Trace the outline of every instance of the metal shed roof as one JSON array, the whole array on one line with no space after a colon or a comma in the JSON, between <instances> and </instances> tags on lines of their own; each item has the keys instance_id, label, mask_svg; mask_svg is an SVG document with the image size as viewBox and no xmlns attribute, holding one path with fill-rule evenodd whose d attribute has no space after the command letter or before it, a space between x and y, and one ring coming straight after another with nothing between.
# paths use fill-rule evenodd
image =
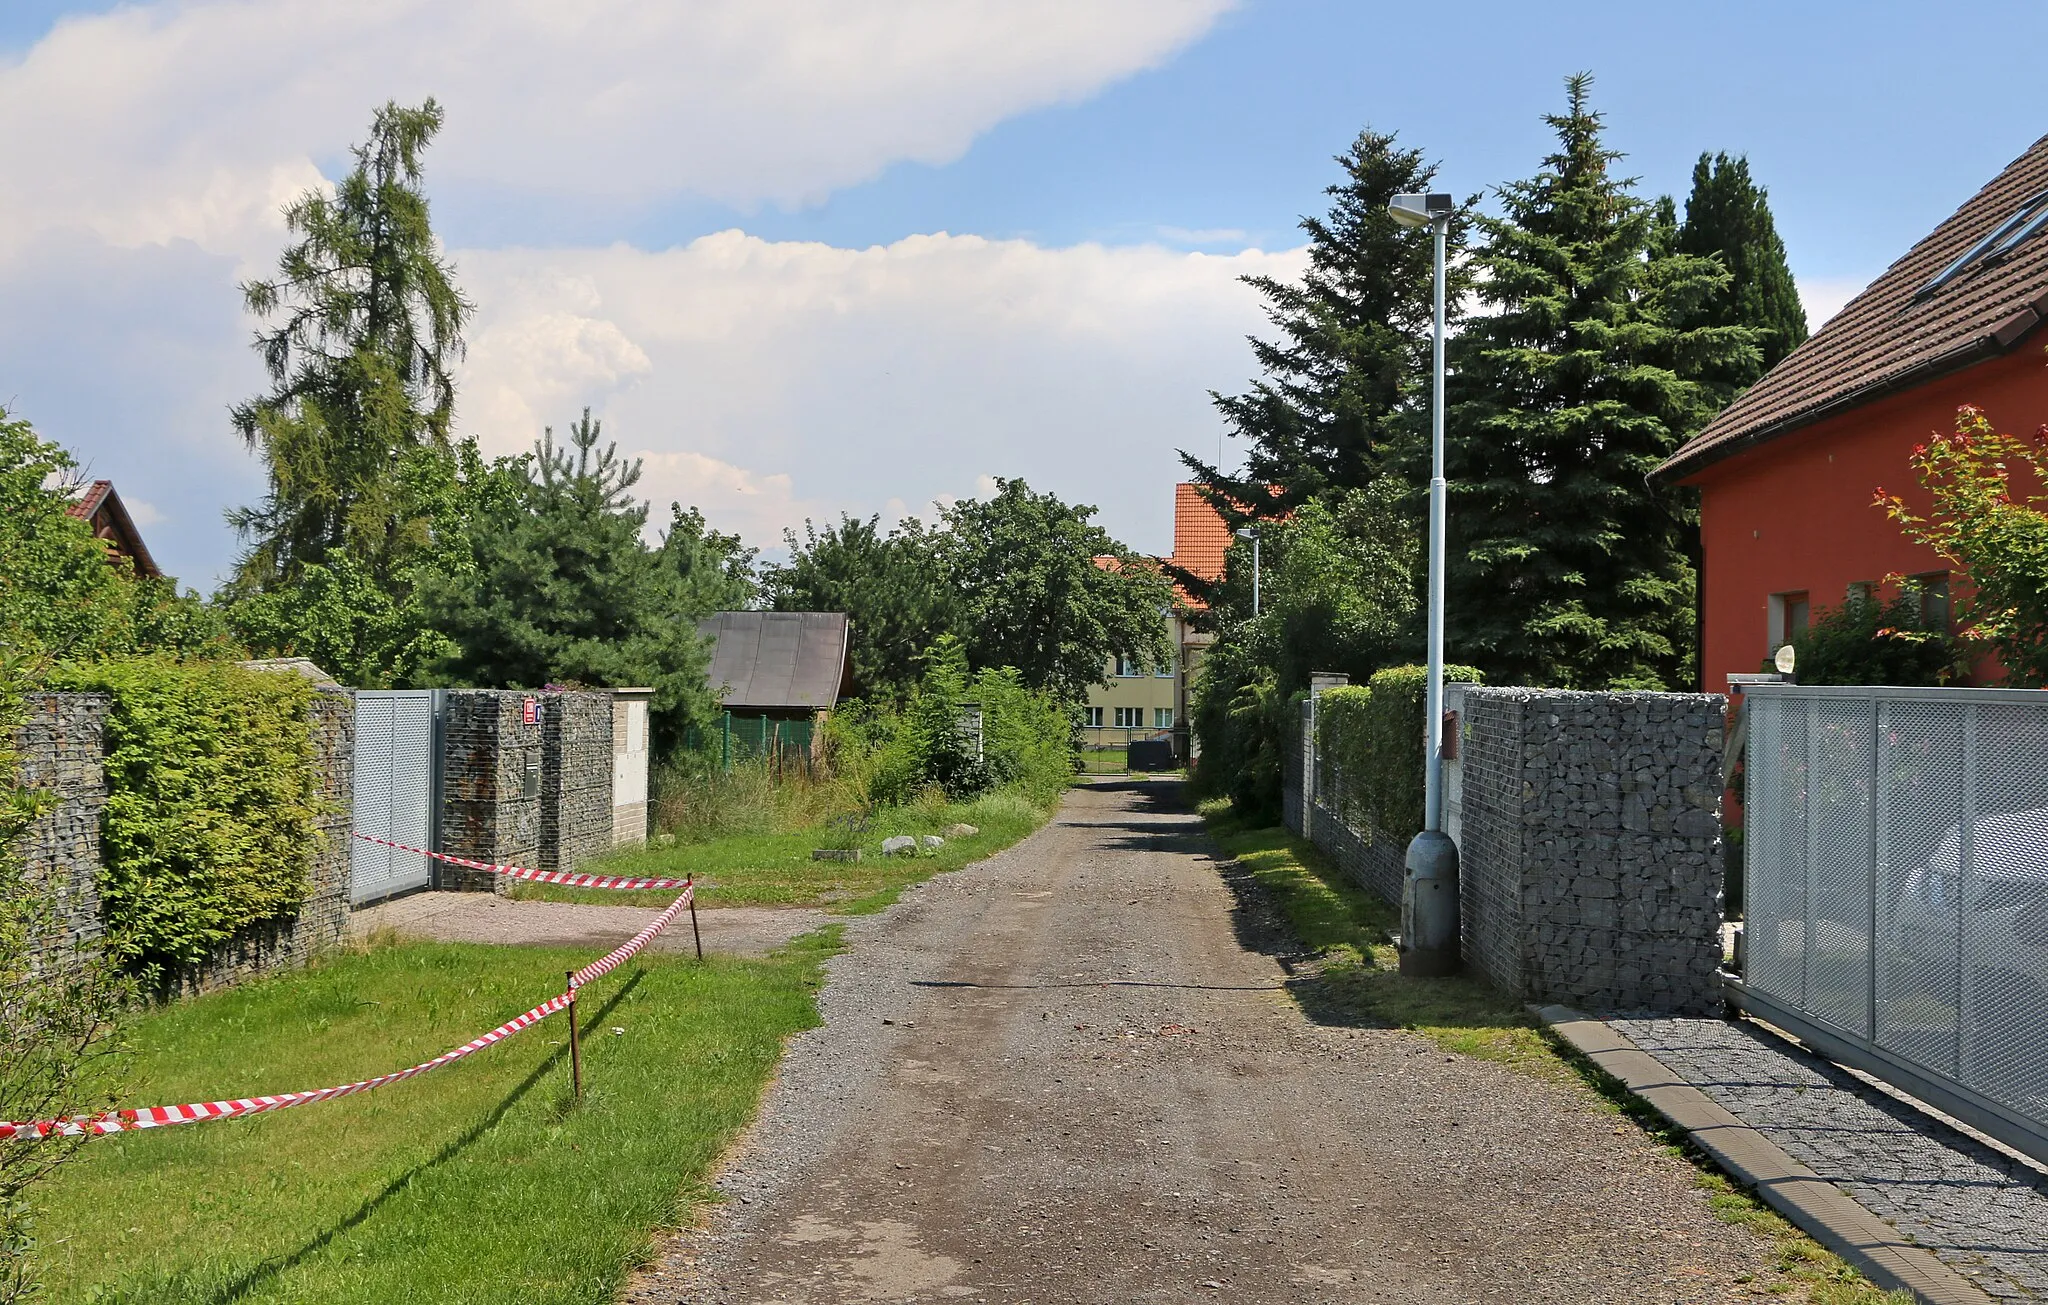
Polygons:
<instances>
[{"instance_id":1,"label":"metal shed roof","mask_svg":"<svg viewBox=\"0 0 2048 1305\"><path fill-rule=\"evenodd\" d=\"M831 708L839 698L846 673L850 623L845 613L746 612L719 612L699 622L699 633L715 640L708 681L726 709L789 710L818 710Z\"/></svg>"}]
</instances>

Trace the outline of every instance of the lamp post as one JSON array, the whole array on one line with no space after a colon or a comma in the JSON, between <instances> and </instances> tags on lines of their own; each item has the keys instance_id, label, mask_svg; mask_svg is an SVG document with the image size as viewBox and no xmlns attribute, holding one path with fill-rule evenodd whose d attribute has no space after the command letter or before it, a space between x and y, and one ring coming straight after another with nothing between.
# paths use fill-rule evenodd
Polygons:
<instances>
[{"instance_id":1,"label":"lamp post","mask_svg":"<svg viewBox=\"0 0 2048 1305\"><path fill-rule=\"evenodd\" d=\"M1261 606L1260 587L1260 536L1257 527L1239 528L1235 533L1240 538L1249 539L1253 544L1254 551L1253 562L1253 615L1255 619L1260 615Z\"/></svg>"},{"instance_id":2,"label":"lamp post","mask_svg":"<svg viewBox=\"0 0 2048 1305\"><path fill-rule=\"evenodd\" d=\"M1460 965L1460 922L1457 847L1443 830L1443 652L1445 601L1445 518L1446 514L1444 361L1445 345L1445 255L1448 227L1456 205L1450 194L1405 194L1392 197L1389 214L1402 227L1430 227L1434 243L1434 320L1432 374L1432 475L1429 494L1427 670L1425 701L1425 825L1406 848L1400 969L1405 974L1432 976L1454 973Z\"/></svg>"}]
</instances>

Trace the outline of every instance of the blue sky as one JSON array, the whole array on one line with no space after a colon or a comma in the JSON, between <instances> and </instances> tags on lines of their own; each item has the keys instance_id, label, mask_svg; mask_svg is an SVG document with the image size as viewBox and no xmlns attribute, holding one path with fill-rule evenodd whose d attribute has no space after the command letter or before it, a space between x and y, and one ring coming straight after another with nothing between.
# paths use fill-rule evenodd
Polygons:
<instances>
[{"instance_id":1,"label":"blue sky","mask_svg":"<svg viewBox=\"0 0 2048 1305\"><path fill-rule=\"evenodd\" d=\"M1647 192L1682 191L1700 150L1746 153L1771 196L1804 296L1823 313L1867 281L2048 127L2028 100L2048 10L2021 5L1723 4L1707 15L1642 4L1426 5L1137 0L1102 8L1069 0L849 9L805 0L592 3L598 22L568 31L540 0L400 0L387 31L340 30L308 0L205 0L131 7L10 0L0 7L0 115L41 128L0 163L29 183L0 203L0 396L148 505L152 545L186 579L206 586L233 555L218 511L257 493L261 480L226 428L225 405L259 385L232 285L275 255L277 201L337 170L376 101L436 93L451 123L428 166L438 225L478 303L461 425L504 453L591 403L626 447L649 457L649 496L685 498L764 545L805 515L914 512L1008 474L1103 507L1103 521L1138 548L1166 548L1176 447L1215 452L1204 391L1242 385L1258 308L1233 278L1299 268L1297 216L1317 208L1336 153L1363 124L1391 130L1443 161L1448 187L1470 193L1534 170L1567 72L1592 70L1597 104ZM389 41L413 47L395 70L377 52Z\"/></svg>"}]
</instances>

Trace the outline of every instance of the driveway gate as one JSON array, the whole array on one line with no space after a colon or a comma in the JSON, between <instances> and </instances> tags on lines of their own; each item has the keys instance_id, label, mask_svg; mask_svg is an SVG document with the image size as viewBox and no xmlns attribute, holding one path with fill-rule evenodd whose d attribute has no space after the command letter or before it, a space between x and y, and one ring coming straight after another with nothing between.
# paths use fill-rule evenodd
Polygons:
<instances>
[{"instance_id":1,"label":"driveway gate","mask_svg":"<svg viewBox=\"0 0 2048 1305\"><path fill-rule=\"evenodd\" d=\"M354 761L353 829L360 833L437 851L443 690L360 691L354 693L356 729ZM432 884L434 864L425 856L352 839L350 901L354 906Z\"/></svg>"},{"instance_id":2,"label":"driveway gate","mask_svg":"<svg viewBox=\"0 0 2048 1305\"><path fill-rule=\"evenodd\" d=\"M1749 688L1745 855L1746 974L1730 991L1740 1004L1840 1061L1863 1069L2039 1159L2048 1160L2048 692L1970 689L1840 688L1762 685Z\"/></svg>"}]
</instances>

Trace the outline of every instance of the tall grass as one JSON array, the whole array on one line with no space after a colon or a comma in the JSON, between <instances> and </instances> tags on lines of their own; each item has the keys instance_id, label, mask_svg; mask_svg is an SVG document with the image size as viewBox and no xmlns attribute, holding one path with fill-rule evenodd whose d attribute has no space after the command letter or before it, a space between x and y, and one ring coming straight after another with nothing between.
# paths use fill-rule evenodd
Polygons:
<instances>
[{"instance_id":1,"label":"tall grass","mask_svg":"<svg viewBox=\"0 0 2048 1305\"><path fill-rule=\"evenodd\" d=\"M696 843L737 835L790 833L823 823L863 806L863 796L855 783L822 767L816 772L785 766L779 775L768 758L750 758L734 762L728 771L712 753L680 752L658 767L651 778L654 830L679 842Z\"/></svg>"}]
</instances>

